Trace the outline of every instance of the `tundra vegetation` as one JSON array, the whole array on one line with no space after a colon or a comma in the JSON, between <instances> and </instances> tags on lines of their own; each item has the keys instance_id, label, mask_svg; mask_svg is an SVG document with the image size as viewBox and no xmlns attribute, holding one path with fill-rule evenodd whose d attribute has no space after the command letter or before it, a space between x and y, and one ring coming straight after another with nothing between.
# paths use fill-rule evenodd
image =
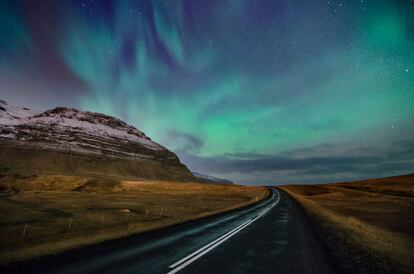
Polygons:
<instances>
[{"instance_id":1,"label":"tundra vegetation","mask_svg":"<svg viewBox=\"0 0 414 274\"><path fill-rule=\"evenodd\" d=\"M300 203L308 214L320 237L326 244L341 265L352 273L414 273L414 257L413 253L414 247L414 174L410 175L345 183L313 185L293 185L280 187Z\"/></svg>"},{"instance_id":2,"label":"tundra vegetation","mask_svg":"<svg viewBox=\"0 0 414 274\"><path fill-rule=\"evenodd\" d=\"M74 248L161 228L215 214L247 205L264 198L268 195L268 190L263 187L228 185L221 185L187 182L126 180L113 177L92 177L48 175L34 175L29 177L7 176L0 179L0 247L0 262L4 264L37 256L55 253Z\"/></svg>"}]
</instances>

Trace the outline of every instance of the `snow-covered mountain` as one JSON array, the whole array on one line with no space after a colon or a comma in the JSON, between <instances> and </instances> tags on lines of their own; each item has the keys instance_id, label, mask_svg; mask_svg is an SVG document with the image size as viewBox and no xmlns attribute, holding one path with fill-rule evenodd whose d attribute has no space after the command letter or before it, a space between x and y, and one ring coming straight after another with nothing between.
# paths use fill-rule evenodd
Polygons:
<instances>
[{"instance_id":1,"label":"snow-covered mountain","mask_svg":"<svg viewBox=\"0 0 414 274\"><path fill-rule=\"evenodd\" d=\"M6 101L0 100L0 145L3 151L7 148L32 150L68 154L72 156L77 155L81 156L110 158L118 161L137 161L138 168L132 173L139 176L148 177L144 171L145 163L151 162L151 167L155 165L165 169L172 167L180 172L183 177L193 178L190 171L181 163L176 155L164 147L153 141L141 131L117 118L99 113L83 111L73 108L59 107L43 112L37 113L28 109L9 105ZM157 175L150 172L152 177ZM141 168L142 173L136 171Z\"/></svg>"},{"instance_id":2,"label":"snow-covered mountain","mask_svg":"<svg viewBox=\"0 0 414 274\"><path fill-rule=\"evenodd\" d=\"M212 176L196 172L192 172L195 177L197 178L201 181L209 183L224 184L234 184L232 181L224 179L222 179Z\"/></svg>"},{"instance_id":3,"label":"snow-covered mountain","mask_svg":"<svg viewBox=\"0 0 414 274\"><path fill-rule=\"evenodd\" d=\"M142 132L120 120L116 118L99 113L89 112L85 112L72 108L59 107L40 113L36 113L26 108L21 108L9 105L4 101L0 101L0 140L3 142L11 142L29 146L38 147L45 149L92 154L106 154L112 157L127 157L154 158L156 154L164 153L168 150L153 141ZM168 157L173 158L177 158L172 152Z\"/></svg>"}]
</instances>

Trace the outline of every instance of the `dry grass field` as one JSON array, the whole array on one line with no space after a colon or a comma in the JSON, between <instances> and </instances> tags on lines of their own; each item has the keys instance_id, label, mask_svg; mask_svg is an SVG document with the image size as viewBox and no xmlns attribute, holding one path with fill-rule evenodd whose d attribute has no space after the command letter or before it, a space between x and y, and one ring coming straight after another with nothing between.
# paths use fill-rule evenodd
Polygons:
<instances>
[{"instance_id":1,"label":"dry grass field","mask_svg":"<svg viewBox=\"0 0 414 274\"><path fill-rule=\"evenodd\" d=\"M184 183L160 181L127 181L115 179L69 176L60 176L44 175L25 177L3 177L0 181L0 263L3 264L36 256L55 253L72 248L100 242L133 234L152 230L195 219L247 205L263 199L268 193L267 188L259 187L203 184L199 183Z\"/></svg>"},{"instance_id":2,"label":"dry grass field","mask_svg":"<svg viewBox=\"0 0 414 274\"><path fill-rule=\"evenodd\" d=\"M414 273L414 257L413 253L414 247L414 174L410 175L354 182L318 185L296 185L280 187L292 196L305 208L314 224L318 233L338 260L341 265L351 273Z\"/></svg>"}]
</instances>

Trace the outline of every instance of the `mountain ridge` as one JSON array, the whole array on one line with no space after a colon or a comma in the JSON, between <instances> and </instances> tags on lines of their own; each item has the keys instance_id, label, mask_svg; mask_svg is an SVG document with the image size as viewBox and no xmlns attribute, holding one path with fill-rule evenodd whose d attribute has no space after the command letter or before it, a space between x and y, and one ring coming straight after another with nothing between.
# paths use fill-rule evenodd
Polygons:
<instances>
[{"instance_id":1,"label":"mountain ridge","mask_svg":"<svg viewBox=\"0 0 414 274\"><path fill-rule=\"evenodd\" d=\"M193 175L199 180L203 182L210 183L218 184L235 185L233 184L235 183L230 180L219 178L209 175L192 171Z\"/></svg>"},{"instance_id":2,"label":"mountain ridge","mask_svg":"<svg viewBox=\"0 0 414 274\"><path fill-rule=\"evenodd\" d=\"M151 140L145 133L117 118L100 113L79 110L75 108L58 107L38 113L26 108L22 108L10 105L6 101L0 100L0 164L6 166L11 164L16 169L20 170L24 169L49 173L63 172L72 165L71 170L85 171L87 166L100 175L106 175L105 167L98 164L99 158L109 165L112 160L119 169L115 174L154 179L195 180L195 178L186 166L182 164L177 156L166 148ZM49 157L59 164L66 167L60 170L48 165L45 157ZM78 157L79 163L72 159ZM19 153L26 154L19 157ZM32 169L29 165L33 165Z\"/></svg>"}]
</instances>

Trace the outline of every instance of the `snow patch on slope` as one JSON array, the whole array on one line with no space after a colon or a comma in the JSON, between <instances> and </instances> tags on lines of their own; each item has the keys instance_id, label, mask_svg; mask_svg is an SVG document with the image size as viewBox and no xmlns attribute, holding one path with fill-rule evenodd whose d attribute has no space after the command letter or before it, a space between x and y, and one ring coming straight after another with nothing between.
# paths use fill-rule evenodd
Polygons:
<instances>
[{"instance_id":1,"label":"snow patch on slope","mask_svg":"<svg viewBox=\"0 0 414 274\"><path fill-rule=\"evenodd\" d=\"M41 113L37 113L26 108L22 108L10 105L6 102L0 99L0 140L21 144L25 142L31 145L34 144L43 148L50 148L54 150L99 154L106 153L117 154L121 154L125 156L147 158L151 155L150 151L162 153L168 150L167 149L153 141L141 131L117 118L98 113L83 111L73 108L58 107ZM176 156L171 153L168 158L175 158Z\"/></svg>"},{"instance_id":2,"label":"snow patch on slope","mask_svg":"<svg viewBox=\"0 0 414 274\"><path fill-rule=\"evenodd\" d=\"M15 125L20 123L25 119L30 117L36 114L35 112L27 108L21 108L16 106L8 105L6 101L2 100L0 100L0 125Z\"/></svg>"}]
</instances>

